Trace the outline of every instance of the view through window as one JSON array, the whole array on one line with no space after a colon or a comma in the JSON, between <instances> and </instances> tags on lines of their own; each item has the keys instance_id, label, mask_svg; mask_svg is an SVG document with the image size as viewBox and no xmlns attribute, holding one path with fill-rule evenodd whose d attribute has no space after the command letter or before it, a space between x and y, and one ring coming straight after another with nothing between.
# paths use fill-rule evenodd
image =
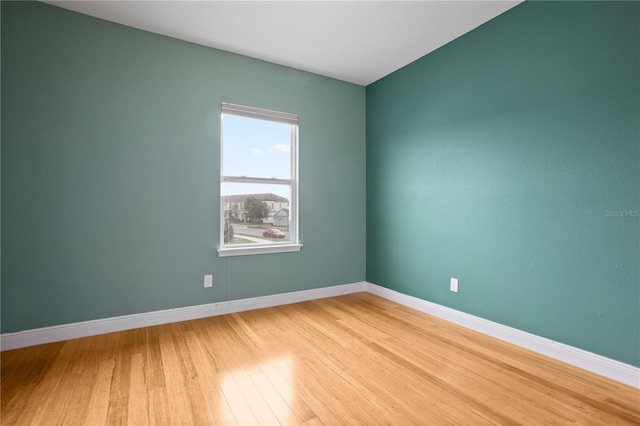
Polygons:
<instances>
[{"instance_id":1,"label":"view through window","mask_svg":"<svg viewBox=\"0 0 640 426\"><path fill-rule=\"evenodd\" d=\"M297 161L298 115L227 103L223 103L222 107L221 221L221 254L227 249L266 248L265 252L273 252L287 245L297 245ZM225 254L254 254L256 250L244 253L240 250L232 250Z\"/></svg>"}]
</instances>

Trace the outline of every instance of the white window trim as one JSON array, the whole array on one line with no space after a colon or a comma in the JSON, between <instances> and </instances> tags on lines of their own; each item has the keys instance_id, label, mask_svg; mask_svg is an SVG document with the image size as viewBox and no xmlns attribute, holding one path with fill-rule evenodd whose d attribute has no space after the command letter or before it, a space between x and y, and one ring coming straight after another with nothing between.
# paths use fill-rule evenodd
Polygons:
<instances>
[{"instance_id":1,"label":"white window trim","mask_svg":"<svg viewBox=\"0 0 640 426\"><path fill-rule=\"evenodd\" d=\"M218 249L218 253L219 257L224 257L248 255L253 255L277 253L296 252L301 250L303 244L276 244L269 246L244 246L221 248Z\"/></svg>"},{"instance_id":2,"label":"white window trim","mask_svg":"<svg viewBox=\"0 0 640 426\"><path fill-rule=\"evenodd\" d=\"M224 257L246 255L252 255L301 251L302 246L299 234L298 171L298 115L294 114L229 103L230 102L221 102L221 154L220 161L221 167L220 186L223 182L246 183L280 184L290 186L291 199L289 204L291 213L289 231L289 237L292 241L280 243L250 244L244 245L224 246L224 203L220 202L220 236L218 252L218 257ZM224 175L224 143L222 139L224 134L223 121L222 117L225 113L233 115L278 122L291 125L291 145L290 149L291 169L291 179L262 178L241 176L230 176Z\"/></svg>"}]
</instances>

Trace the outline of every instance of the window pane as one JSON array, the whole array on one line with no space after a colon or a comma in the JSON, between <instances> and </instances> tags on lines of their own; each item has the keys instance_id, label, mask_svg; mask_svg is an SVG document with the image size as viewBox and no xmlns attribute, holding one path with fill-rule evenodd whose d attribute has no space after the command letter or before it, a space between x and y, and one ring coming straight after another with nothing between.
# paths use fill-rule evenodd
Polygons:
<instances>
[{"instance_id":1,"label":"window pane","mask_svg":"<svg viewBox=\"0 0 640 426\"><path fill-rule=\"evenodd\" d=\"M297 147L298 115L223 102L221 106L222 129L221 142L221 240L219 254L223 256L270 253L299 250L297 230Z\"/></svg>"},{"instance_id":2,"label":"window pane","mask_svg":"<svg viewBox=\"0 0 640 426\"><path fill-rule=\"evenodd\" d=\"M291 125L225 114L223 118L224 145L223 154L223 169L222 174L228 176L239 176L287 179L291 179Z\"/></svg>"},{"instance_id":3,"label":"window pane","mask_svg":"<svg viewBox=\"0 0 640 426\"><path fill-rule=\"evenodd\" d=\"M225 244L235 245L242 244L274 244L291 241L289 234L290 202L290 185L247 184L243 183L222 183L221 188L221 201L223 208L225 220L224 228L225 232ZM230 227L233 229L233 237L231 237Z\"/></svg>"}]
</instances>

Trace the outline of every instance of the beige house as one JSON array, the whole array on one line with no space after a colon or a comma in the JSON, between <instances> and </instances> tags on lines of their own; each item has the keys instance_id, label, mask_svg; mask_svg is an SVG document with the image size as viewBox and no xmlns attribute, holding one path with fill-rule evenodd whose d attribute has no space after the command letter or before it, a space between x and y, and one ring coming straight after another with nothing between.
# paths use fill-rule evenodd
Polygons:
<instances>
[{"instance_id":1,"label":"beige house","mask_svg":"<svg viewBox=\"0 0 640 426\"><path fill-rule=\"evenodd\" d=\"M282 208L271 216L271 212L270 215L270 219L272 219L271 223L275 226L282 227L287 227L288 229L289 215L289 209L287 208Z\"/></svg>"},{"instance_id":2,"label":"beige house","mask_svg":"<svg viewBox=\"0 0 640 426\"><path fill-rule=\"evenodd\" d=\"M246 221L247 215L244 206L246 199L253 198L265 202L269 209L269 215L262 222L276 226L288 226L289 199L288 199L272 193L263 193L261 194L228 195L222 197L222 203L224 206L224 212L231 217L232 221Z\"/></svg>"}]
</instances>

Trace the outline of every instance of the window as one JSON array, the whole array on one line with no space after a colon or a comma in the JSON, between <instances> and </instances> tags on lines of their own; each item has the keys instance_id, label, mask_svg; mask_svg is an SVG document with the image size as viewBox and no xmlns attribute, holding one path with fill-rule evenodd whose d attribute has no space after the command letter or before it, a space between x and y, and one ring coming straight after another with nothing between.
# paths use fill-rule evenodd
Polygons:
<instances>
[{"instance_id":1,"label":"window","mask_svg":"<svg viewBox=\"0 0 640 426\"><path fill-rule=\"evenodd\" d=\"M245 255L292 251L299 251L301 247L298 238L298 115L294 114L268 110L223 102L221 106L221 174L220 185L221 203L219 256Z\"/></svg>"}]
</instances>

